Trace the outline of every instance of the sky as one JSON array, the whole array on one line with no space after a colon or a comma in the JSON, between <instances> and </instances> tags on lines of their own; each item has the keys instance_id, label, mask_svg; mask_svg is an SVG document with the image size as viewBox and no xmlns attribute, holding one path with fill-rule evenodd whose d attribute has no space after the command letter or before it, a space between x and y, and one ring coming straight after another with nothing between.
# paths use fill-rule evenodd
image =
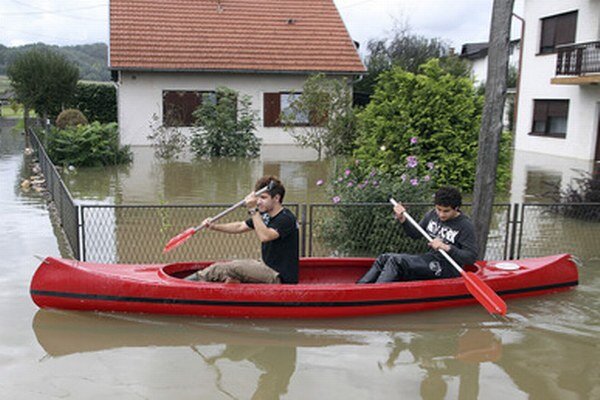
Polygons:
<instances>
[{"instance_id":1,"label":"sky","mask_svg":"<svg viewBox=\"0 0 600 400\"><path fill-rule=\"evenodd\" d=\"M360 44L362 54L369 40L390 37L395 27L408 27L411 33L427 37L444 39L459 52L462 44L469 42L488 42L491 16L492 0L334 0L352 38ZM0 0L0 44L11 47L38 42L59 45L70 45L100 42L108 43L108 0ZM523 0L515 0L515 13L520 14ZM513 31L515 31L517 23L513 23Z\"/></svg>"}]
</instances>

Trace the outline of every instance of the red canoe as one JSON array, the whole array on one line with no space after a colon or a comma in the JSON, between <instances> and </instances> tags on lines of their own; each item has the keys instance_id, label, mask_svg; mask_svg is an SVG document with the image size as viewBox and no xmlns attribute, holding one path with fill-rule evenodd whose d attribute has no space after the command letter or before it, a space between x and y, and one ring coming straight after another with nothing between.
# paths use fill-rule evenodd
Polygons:
<instances>
[{"instance_id":1,"label":"red canoe","mask_svg":"<svg viewBox=\"0 0 600 400\"><path fill-rule=\"evenodd\" d=\"M300 283L295 285L283 285L216 283L188 281L180 278L210 264L212 262L192 262L161 265L97 264L48 257L39 266L32 279L30 293L35 303L42 308L78 310L257 318L307 318L342 317L410 312L477 303L466 288L462 278L380 284L358 285L354 283L368 268L374 260L369 258L302 258L300 265ZM479 262L465 269L474 272L504 299L531 296L567 290L578 284L577 267L569 254L519 260Z\"/></svg>"}]
</instances>

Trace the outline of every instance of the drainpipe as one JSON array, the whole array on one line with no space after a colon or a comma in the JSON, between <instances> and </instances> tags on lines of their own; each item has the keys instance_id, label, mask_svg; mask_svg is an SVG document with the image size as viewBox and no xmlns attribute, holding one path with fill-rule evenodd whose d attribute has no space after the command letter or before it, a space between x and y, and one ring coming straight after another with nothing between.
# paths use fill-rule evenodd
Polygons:
<instances>
[{"instance_id":1,"label":"drainpipe","mask_svg":"<svg viewBox=\"0 0 600 400\"><path fill-rule=\"evenodd\" d=\"M525 19L516 14L512 12L512 16L518 19L521 23L521 29L519 55L519 61L518 65L517 76L516 91L514 100L513 121L513 126L515 137L516 135L518 115L518 108L520 93L521 74L522 70L523 54L524 41L525 29Z\"/></svg>"}]
</instances>

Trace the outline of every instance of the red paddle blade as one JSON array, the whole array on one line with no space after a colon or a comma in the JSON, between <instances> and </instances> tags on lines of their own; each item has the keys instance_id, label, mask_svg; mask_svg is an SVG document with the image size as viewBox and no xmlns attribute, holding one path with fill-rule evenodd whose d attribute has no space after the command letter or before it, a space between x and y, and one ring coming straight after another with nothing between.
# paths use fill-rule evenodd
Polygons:
<instances>
[{"instance_id":1,"label":"red paddle blade","mask_svg":"<svg viewBox=\"0 0 600 400\"><path fill-rule=\"evenodd\" d=\"M196 232L195 228L188 228L188 229L169 240L164 249L163 248L163 253L165 253L177 247L182 244L188 239L196 233Z\"/></svg>"},{"instance_id":2,"label":"red paddle blade","mask_svg":"<svg viewBox=\"0 0 600 400\"><path fill-rule=\"evenodd\" d=\"M507 310L506 303L484 282L476 275L471 272L467 272L463 274L466 286L469 291L486 309L490 314L496 314L505 315Z\"/></svg>"}]
</instances>

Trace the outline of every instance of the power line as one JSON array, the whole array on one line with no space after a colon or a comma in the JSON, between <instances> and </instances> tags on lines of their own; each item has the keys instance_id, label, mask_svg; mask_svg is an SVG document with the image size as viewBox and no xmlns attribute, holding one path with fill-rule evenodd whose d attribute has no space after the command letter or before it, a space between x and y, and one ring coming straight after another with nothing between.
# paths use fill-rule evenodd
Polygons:
<instances>
[{"instance_id":1,"label":"power line","mask_svg":"<svg viewBox=\"0 0 600 400\"><path fill-rule=\"evenodd\" d=\"M54 10L48 10L38 7L31 5L26 4L15 0L12 0L14 3L27 6L41 11L28 11L20 12L2 13L3 16L29 15L50 14L55 14L61 16L76 18L82 18L77 16L61 15L62 13L76 11L92 9L104 7L108 7L108 4L103 4L92 6L72 8L68 9Z\"/></svg>"}]
</instances>

